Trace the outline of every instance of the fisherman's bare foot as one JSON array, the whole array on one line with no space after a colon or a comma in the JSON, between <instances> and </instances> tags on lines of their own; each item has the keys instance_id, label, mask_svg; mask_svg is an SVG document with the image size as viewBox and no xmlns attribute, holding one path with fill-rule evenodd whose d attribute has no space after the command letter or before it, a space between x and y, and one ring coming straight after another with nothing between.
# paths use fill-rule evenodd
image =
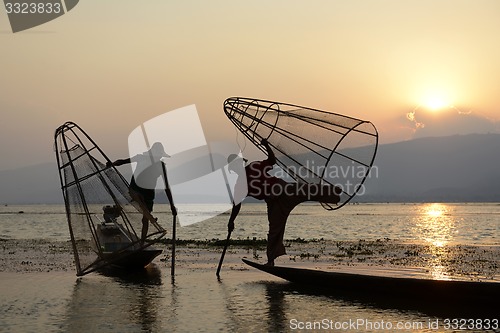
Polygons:
<instances>
[{"instance_id":1,"label":"fisherman's bare foot","mask_svg":"<svg viewBox=\"0 0 500 333\"><path fill-rule=\"evenodd\" d=\"M263 265L266 266L272 266L270 267L274 266L274 261L268 261L268 262Z\"/></svg>"}]
</instances>

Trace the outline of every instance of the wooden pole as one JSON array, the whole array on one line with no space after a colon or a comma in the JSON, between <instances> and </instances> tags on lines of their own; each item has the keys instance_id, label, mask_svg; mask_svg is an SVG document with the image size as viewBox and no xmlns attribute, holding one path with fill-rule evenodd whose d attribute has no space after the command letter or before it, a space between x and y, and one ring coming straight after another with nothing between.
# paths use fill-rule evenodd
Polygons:
<instances>
[{"instance_id":1,"label":"wooden pole","mask_svg":"<svg viewBox=\"0 0 500 333\"><path fill-rule=\"evenodd\" d=\"M176 220L177 212L173 210L173 215L172 236L172 240L171 271L171 275L174 276L175 272L175 256L176 234ZM169 201L171 200L168 194L169 188L167 177L166 168L164 163L162 163L162 168L164 180L165 187L165 191L167 198ZM171 206L175 206L173 202L170 202Z\"/></svg>"},{"instance_id":2,"label":"wooden pole","mask_svg":"<svg viewBox=\"0 0 500 333\"><path fill-rule=\"evenodd\" d=\"M229 231L227 236L225 245L222 253L221 256L216 273L217 278L220 278L220 272L225 255L227 248L230 242L230 240L231 232Z\"/></svg>"},{"instance_id":3,"label":"wooden pole","mask_svg":"<svg viewBox=\"0 0 500 333\"><path fill-rule=\"evenodd\" d=\"M173 216L172 236L172 242L171 269L171 275L174 276L175 274L175 254L176 248L175 250L176 244L176 215Z\"/></svg>"}]
</instances>

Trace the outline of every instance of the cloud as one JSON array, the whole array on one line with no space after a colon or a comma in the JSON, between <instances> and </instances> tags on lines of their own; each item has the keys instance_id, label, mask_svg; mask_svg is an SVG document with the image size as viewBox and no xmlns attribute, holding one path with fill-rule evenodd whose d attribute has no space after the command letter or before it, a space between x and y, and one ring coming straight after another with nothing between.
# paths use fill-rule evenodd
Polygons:
<instances>
[{"instance_id":1,"label":"cloud","mask_svg":"<svg viewBox=\"0 0 500 333\"><path fill-rule=\"evenodd\" d=\"M445 136L461 134L484 133L500 133L500 123L477 114L469 110L465 111L453 106L451 106L446 109L438 111L432 111L419 107L406 114L406 123L410 122L410 125L413 132L413 138L437 136Z\"/></svg>"},{"instance_id":2,"label":"cloud","mask_svg":"<svg viewBox=\"0 0 500 333\"><path fill-rule=\"evenodd\" d=\"M415 129L422 128L426 127L425 126L425 124L417 121L415 115L415 111L411 112L410 112L406 114L407 119L414 123Z\"/></svg>"}]
</instances>

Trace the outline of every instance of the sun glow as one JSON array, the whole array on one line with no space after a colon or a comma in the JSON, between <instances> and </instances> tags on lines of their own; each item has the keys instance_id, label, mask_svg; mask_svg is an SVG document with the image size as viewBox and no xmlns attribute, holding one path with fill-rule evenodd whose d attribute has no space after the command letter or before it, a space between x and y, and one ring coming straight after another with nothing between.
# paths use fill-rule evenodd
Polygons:
<instances>
[{"instance_id":1,"label":"sun glow","mask_svg":"<svg viewBox=\"0 0 500 333\"><path fill-rule=\"evenodd\" d=\"M431 97L426 101L425 106L431 110L436 111L445 107L449 105L443 98L437 97Z\"/></svg>"}]
</instances>

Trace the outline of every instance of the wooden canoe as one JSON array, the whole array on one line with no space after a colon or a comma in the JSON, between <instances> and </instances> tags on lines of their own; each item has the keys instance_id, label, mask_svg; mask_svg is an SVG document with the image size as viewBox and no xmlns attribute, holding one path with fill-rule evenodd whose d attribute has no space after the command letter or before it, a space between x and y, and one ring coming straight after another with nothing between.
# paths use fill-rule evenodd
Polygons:
<instances>
[{"instance_id":1,"label":"wooden canoe","mask_svg":"<svg viewBox=\"0 0 500 333\"><path fill-rule=\"evenodd\" d=\"M407 277L385 276L328 271L280 266L267 266L243 259L243 263L306 288L308 292L334 295L360 301L390 305L395 303L397 307L430 310L435 313L437 309L439 313L462 315L478 315L485 316L491 313L497 315L500 296L500 283L494 282L465 281L451 280L441 280Z\"/></svg>"}]
</instances>

